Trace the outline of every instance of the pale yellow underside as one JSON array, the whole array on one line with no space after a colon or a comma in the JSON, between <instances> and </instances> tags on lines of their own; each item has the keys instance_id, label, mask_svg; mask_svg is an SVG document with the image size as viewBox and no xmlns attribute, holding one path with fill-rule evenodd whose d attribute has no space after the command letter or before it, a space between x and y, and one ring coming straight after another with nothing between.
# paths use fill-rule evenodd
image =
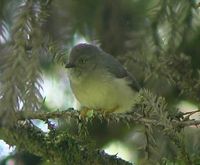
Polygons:
<instances>
[{"instance_id":1,"label":"pale yellow underside","mask_svg":"<svg viewBox=\"0 0 200 165\"><path fill-rule=\"evenodd\" d=\"M130 111L132 108L136 96L136 92L134 92L128 84L127 80L125 78L121 78L121 79L111 77L111 75L107 75L107 76L103 75L95 74L97 75L90 76L90 78L81 82L80 80L78 81L72 79L71 82L71 86L74 94L78 101L80 102L81 106L89 108L94 109L111 112L123 112Z\"/></svg>"}]
</instances>

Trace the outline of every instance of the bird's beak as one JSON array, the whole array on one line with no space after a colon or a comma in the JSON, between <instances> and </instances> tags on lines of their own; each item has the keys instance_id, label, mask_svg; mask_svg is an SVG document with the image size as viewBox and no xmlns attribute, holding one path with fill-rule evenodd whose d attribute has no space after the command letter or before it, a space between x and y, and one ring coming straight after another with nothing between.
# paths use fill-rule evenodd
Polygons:
<instances>
[{"instance_id":1,"label":"bird's beak","mask_svg":"<svg viewBox=\"0 0 200 165\"><path fill-rule=\"evenodd\" d=\"M67 63L65 66L65 68L74 68L75 66L75 64L71 63Z\"/></svg>"}]
</instances>

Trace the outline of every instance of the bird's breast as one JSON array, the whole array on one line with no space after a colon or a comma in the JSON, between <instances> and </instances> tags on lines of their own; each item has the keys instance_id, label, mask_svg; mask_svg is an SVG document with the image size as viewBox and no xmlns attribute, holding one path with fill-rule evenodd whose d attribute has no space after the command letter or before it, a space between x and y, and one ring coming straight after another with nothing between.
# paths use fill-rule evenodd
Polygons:
<instances>
[{"instance_id":1,"label":"bird's breast","mask_svg":"<svg viewBox=\"0 0 200 165\"><path fill-rule=\"evenodd\" d=\"M133 103L134 97L135 95L133 91L128 85L126 79L120 79L114 78L109 75L105 75L101 76L93 76L79 83L74 83L76 82L71 81L71 84L72 90L75 96L82 106L83 106L94 109L101 109L111 111L116 111L121 112L130 110Z\"/></svg>"}]
</instances>

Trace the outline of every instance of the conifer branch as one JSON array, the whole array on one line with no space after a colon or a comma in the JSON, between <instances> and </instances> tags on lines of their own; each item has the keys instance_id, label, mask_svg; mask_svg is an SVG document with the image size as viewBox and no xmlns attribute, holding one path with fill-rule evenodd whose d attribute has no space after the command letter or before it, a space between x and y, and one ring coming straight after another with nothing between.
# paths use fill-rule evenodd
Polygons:
<instances>
[{"instance_id":1,"label":"conifer branch","mask_svg":"<svg viewBox=\"0 0 200 165\"><path fill-rule=\"evenodd\" d=\"M113 165L131 165L132 163L126 161L119 158L115 155L109 155L104 152L94 148L81 145L81 141L69 135L65 132L59 133L53 130L49 134L41 131L40 129L28 122L25 123L19 123L11 127L4 128L0 127L0 138L4 140L10 145L14 145L21 149L28 151L34 154L42 157L48 160L56 165L70 164L71 165L92 165L90 164L102 165L106 164Z\"/></svg>"},{"instance_id":2,"label":"conifer branch","mask_svg":"<svg viewBox=\"0 0 200 165\"><path fill-rule=\"evenodd\" d=\"M45 112L33 112L29 111L25 112L16 112L16 116L17 120L26 120L37 119L45 121L49 119L66 119L70 117L70 118L79 119L81 116L80 111L74 110L73 108L69 108L69 109L63 111ZM130 124L131 122L141 124L149 124L154 126L158 126L162 127L163 125L162 123L155 119L146 118L141 115L141 114L132 112L134 113L116 114L107 114L106 119L112 121L119 121L128 119L127 120ZM200 124L200 120L191 119L187 118L188 119L176 120L172 119L171 122L174 127L174 128L181 127L196 126L197 128ZM190 111L192 112L187 112L187 114L192 113L194 113L194 111ZM101 113L100 116L102 117Z\"/></svg>"}]
</instances>

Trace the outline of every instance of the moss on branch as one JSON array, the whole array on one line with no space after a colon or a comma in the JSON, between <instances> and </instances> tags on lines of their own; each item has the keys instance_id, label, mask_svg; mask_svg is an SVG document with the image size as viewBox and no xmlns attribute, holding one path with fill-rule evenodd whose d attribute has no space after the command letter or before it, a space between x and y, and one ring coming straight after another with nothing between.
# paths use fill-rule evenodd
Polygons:
<instances>
[{"instance_id":1,"label":"moss on branch","mask_svg":"<svg viewBox=\"0 0 200 165\"><path fill-rule=\"evenodd\" d=\"M132 164L128 162L116 157L116 155L112 156L107 154L104 152L97 149L87 147L80 144L80 141L64 132L60 133L54 132L53 136L49 133L45 133L35 126L28 122L23 123L19 122L15 126L6 128L0 128L0 138L4 140L10 145L15 145L18 149L25 150L29 152L42 157L57 165L60 164L66 164L75 165L80 164L89 165L93 164L100 165L108 164L113 165L128 165Z\"/></svg>"}]
</instances>

